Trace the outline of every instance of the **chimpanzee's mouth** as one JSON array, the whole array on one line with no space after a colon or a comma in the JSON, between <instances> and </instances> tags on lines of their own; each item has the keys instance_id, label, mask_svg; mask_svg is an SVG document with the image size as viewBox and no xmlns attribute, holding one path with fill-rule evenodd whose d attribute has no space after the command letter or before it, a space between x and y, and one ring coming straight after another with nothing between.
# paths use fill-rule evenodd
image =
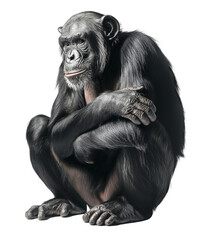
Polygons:
<instances>
[{"instance_id":1,"label":"chimpanzee's mouth","mask_svg":"<svg viewBox=\"0 0 200 240\"><path fill-rule=\"evenodd\" d=\"M73 70L65 73L65 77L69 78L75 76L79 75L85 72L86 70L87 69L83 69L79 70Z\"/></svg>"}]
</instances>

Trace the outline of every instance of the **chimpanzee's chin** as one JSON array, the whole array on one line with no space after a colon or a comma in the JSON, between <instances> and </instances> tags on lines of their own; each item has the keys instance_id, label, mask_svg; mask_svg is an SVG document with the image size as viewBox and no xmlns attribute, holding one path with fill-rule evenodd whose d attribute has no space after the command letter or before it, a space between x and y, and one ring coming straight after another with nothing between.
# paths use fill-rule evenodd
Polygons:
<instances>
[{"instance_id":1,"label":"chimpanzee's chin","mask_svg":"<svg viewBox=\"0 0 200 240\"><path fill-rule=\"evenodd\" d=\"M69 88L71 88L75 90L81 89L85 88L83 87L88 84L88 80L82 76L80 75L76 75L78 76L75 76L68 78L65 76L65 80Z\"/></svg>"}]
</instances>

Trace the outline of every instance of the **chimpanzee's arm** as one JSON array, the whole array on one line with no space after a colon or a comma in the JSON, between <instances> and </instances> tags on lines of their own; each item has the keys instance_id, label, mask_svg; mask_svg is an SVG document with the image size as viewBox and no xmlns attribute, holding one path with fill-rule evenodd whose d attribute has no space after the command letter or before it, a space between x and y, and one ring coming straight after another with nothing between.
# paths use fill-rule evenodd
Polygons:
<instances>
[{"instance_id":1,"label":"chimpanzee's arm","mask_svg":"<svg viewBox=\"0 0 200 240\"><path fill-rule=\"evenodd\" d=\"M138 124L142 123L147 126L151 121L155 121L155 107L152 102L138 93L132 89L126 89L113 92L108 92L104 93L98 97L92 102L81 109L74 112L66 117L63 118L53 126L52 131L51 137L51 141L52 147L54 152L60 160L64 159L71 155L73 151L73 147L72 145L75 139L82 134L96 128L102 124L109 121L117 118L123 116L130 119L133 123Z\"/></svg>"}]
</instances>

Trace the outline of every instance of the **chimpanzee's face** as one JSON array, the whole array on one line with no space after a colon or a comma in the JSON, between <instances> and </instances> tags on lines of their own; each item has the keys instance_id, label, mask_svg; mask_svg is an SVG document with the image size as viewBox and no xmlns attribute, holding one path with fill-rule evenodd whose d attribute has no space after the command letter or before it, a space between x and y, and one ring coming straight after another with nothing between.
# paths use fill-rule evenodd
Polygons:
<instances>
[{"instance_id":1,"label":"chimpanzee's face","mask_svg":"<svg viewBox=\"0 0 200 240\"><path fill-rule=\"evenodd\" d=\"M60 45L62 49L64 61L64 76L66 80L70 86L74 85L74 87L82 87L89 82L94 80L94 78L100 73L100 69L99 63L101 58L100 55L100 45L104 47L105 46L103 36L100 28L96 27L94 19L93 22L85 20L69 21L60 29L61 35L59 39ZM105 62L105 58L103 61Z\"/></svg>"}]
</instances>

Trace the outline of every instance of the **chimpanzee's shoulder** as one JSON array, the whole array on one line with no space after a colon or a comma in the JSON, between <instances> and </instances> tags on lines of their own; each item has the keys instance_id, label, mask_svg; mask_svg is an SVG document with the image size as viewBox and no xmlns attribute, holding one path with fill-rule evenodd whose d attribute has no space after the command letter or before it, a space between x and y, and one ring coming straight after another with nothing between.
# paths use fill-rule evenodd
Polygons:
<instances>
[{"instance_id":1,"label":"chimpanzee's shoulder","mask_svg":"<svg viewBox=\"0 0 200 240\"><path fill-rule=\"evenodd\" d=\"M121 32L120 34L119 41L121 41L122 42L121 47L122 52L126 51L128 49L134 51L139 54L143 54L151 52L154 53L158 51L158 47L155 40L151 37L140 31L136 30L135 31L129 32Z\"/></svg>"}]
</instances>

